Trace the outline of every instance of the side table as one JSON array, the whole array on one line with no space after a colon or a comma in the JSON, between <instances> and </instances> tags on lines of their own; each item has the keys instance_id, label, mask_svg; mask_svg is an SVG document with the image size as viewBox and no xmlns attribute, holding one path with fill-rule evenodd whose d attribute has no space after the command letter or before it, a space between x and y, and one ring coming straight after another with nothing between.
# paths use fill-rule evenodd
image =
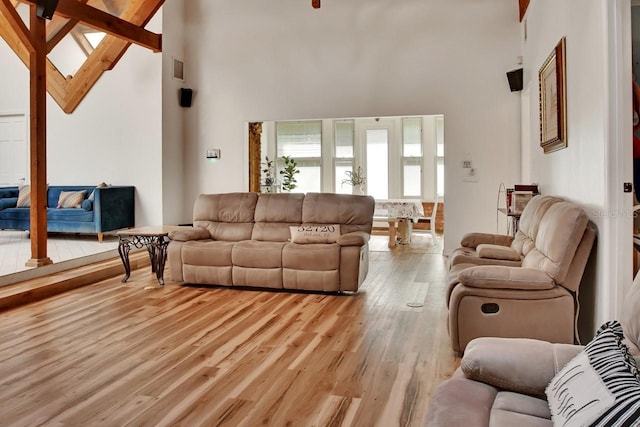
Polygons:
<instances>
[{"instance_id":1,"label":"side table","mask_svg":"<svg viewBox=\"0 0 640 427\"><path fill-rule=\"evenodd\" d=\"M125 275L121 282L126 282L130 276L131 270L129 260L129 253L132 247L139 248L146 247L148 251L151 263L152 272L156 274L156 277L160 285L164 285L164 279L163 277L166 258L166 249L169 243L168 234L172 231L184 229L191 227L171 226L146 226L122 230L117 232L119 239L118 251L125 269Z\"/></svg>"}]
</instances>

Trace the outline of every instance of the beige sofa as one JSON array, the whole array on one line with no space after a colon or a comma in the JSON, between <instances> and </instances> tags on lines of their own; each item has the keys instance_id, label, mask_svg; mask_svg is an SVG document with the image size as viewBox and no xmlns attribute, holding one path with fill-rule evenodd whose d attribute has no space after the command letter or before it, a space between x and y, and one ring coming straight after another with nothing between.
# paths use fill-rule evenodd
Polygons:
<instances>
[{"instance_id":1,"label":"beige sofa","mask_svg":"<svg viewBox=\"0 0 640 427\"><path fill-rule=\"evenodd\" d=\"M424 426L435 427L513 427L552 427L550 407L545 390L557 373L582 350L581 345L557 344L530 339L502 338L477 338L470 343L458 369L452 378L439 385L432 396ZM640 340L640 280L637 276L630 293L625 300L620 321L626 338L623 342L629 349L629 353L638 361ZM631 399L635 408L631 418L637 422L619 425L640 425L640 382L632 379L626 384L636 391L632 394L620 388L620 393ZM610 363L600 363L602 371L611 375L619 376L619 369L625 369L618 364L615 369L609 369ZM593 390L586 391L589 400L594 398ZM619 405L621 401L617 399L615 405ZM618 385L623 383L617 377ZM603 353L602 347L597 349Z\"/></svg>"},{"instance_id":2,"label":"beige sofa","mask_svg":"<svg viewBox=\"0 0 640 427\"><path fill-rule=\"evenodd\" d=\"M172 280L187 283L333 292L356 292L368 273L368 242L371 231L375 200L371 196L345 195L325 193L289 194L228 193L224 194L201 194L194 204L193 230L173 232L169 235L168 260ZM290 228L303 225L339 225L340 234L334 242L318 243L295 243L290 241L292 235Z\"/></svg>"},{"instance_id":3,"label":"beige sofa","mask_svg":"<svg viewBox=\"0 0 640 427\"><path fill-rule=\"evenodd\" d=\"M461 354L472 339L484 336L539 339L552 342L572 344L578 340L576 324L579 310L577 297L583 273L593 246L596 234L595 225L589 221L583 209L575 204L558 198L537 196L533 199L523 213L522 227L514 239L499 239L493 235L470 235L465 237L468 245L472 239L475 246L457 250L451 263L447 296L449 331L452 347L457 354ZM514 255L510 260L505 260L506 254ZM489 252L493 257L483 256L483 252ZM490 239L492 243L476 244Z\"/></svg>"}]
</instances>

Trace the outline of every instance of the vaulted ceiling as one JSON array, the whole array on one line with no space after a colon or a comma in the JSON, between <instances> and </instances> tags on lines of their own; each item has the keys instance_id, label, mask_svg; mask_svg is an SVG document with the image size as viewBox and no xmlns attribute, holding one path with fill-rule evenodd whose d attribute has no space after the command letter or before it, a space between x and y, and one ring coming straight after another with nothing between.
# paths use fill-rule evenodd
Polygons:
<instances>
[{"instance_id":1,"label":"vaulted ceiling","mask_svg":"<svg viewBox=\"0 0 640 427\"><path fill-rule=\"evenodd\" d=\"M46 25L46 69L47 91L66 113L73 112L105 71L111 70L133 42L154 51L161 51L161 35L145 30L144 27L162 5L165 0L59 0L53 17ZM21 8L21 4L47 3L43 0L0 0L0 35L28 68L31 42L29 31L22 16L27 14ZM78 54L72 56L85 59L71 65L56 49L60 51L76 50Z\"/></svg>"}]
</instances>

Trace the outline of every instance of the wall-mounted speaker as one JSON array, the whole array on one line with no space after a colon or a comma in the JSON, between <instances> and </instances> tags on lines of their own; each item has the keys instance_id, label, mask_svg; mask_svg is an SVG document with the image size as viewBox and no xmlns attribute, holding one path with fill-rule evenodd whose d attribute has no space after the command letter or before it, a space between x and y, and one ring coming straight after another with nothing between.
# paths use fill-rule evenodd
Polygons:
<instances>
[{"instance_id":1,"label":"wall-mounted speaker","mask_svg":"<svg viewBox=\"0 0 640 427\"><path fill-rule=\"evenodd\" d=\"M192 89L186 88L180 88L179 93L179 103L181 107L185 107L186 108L191 107L192 101L193 93Z\"/></svg>"},{"instance_id":2,"label":"wall-mounted speaker","mask_svg":"<svg viewBox=\"0 0 640 427\"><path fill-rule=\"evenodd\" d=\"M38 17L47 19L51 20L53 16L59 0L37 0L36 13Z\"/></svg>"},{"instance_id":3,"label":"wall-mounted speaker","mask_svg":"<svg viewBox=\"0 0 640 427\"><path fill-rule=\"evenodd\" d=\"M523 68L518 68L520 69L513 70L506 73L511 91L521 91L523 88Z\"/></svg>"}]
</instances>

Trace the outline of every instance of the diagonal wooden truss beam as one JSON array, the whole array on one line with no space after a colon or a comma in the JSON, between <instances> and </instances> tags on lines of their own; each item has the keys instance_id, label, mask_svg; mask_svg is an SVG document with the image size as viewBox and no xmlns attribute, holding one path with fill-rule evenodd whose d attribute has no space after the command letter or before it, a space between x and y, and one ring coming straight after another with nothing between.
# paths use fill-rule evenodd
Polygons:
<instances>
[{"instance_id":1,"label":"diagonal wooden truss beam","mask_svg":"<svg viewBox=\"0 0 640 427\"><path fill-rule=\"evenodd\" d=\"M108 34L86 60L74 76L65 77L48 58L46 62L46 68L47 90L62 110L69 114L74 111L105 71L112 70L131 44L129 40L124 40ZM16 23L11 23L11 11L2 10L1 5L16 4L17 0L0 0L0 31L0 35L14 51L24 64L29 68L29 49L17 35ZM128 7L122 14L121 19L141 28L147 24L163 4L165 0L131 0ZM49 51L59 41L52 38L48 43L47 50ZM67 31L66 24L58 33ZM75 19L69 20L78 23Z\"/></svg>"},{"instance_id":2,"label":"diagonal wooden truss beam","mask_svg":"<svg viewBox=\"0 0 640 427\"><path fill-rule=\"evenodd\" d=\"M132 23L103 11L83 3L76 0L59 0L58 4L55 10L55 14L61 16L71 19L76 19L80 21L85 25L118 37L146 48L150 49L155 52L161 52L161 35L153 33ZM24 3L37 4L39 0L19 0Z\"/></svg>"},{"instance_id":3,"label":"diagonal wooden truss beam","mask_svg":"<svg viewBox=\"0 0 640 427\"><path fill-rule=\"evenodd\" d=\"M34 52L34 42L28 29L17 12L13 3L9 0L0 0L0 13L4 19L2 27L5 28L5 22L9 29L13 29L13 35L16 37L20 44L30 52Z\"/></svg>"}]
</instances>

